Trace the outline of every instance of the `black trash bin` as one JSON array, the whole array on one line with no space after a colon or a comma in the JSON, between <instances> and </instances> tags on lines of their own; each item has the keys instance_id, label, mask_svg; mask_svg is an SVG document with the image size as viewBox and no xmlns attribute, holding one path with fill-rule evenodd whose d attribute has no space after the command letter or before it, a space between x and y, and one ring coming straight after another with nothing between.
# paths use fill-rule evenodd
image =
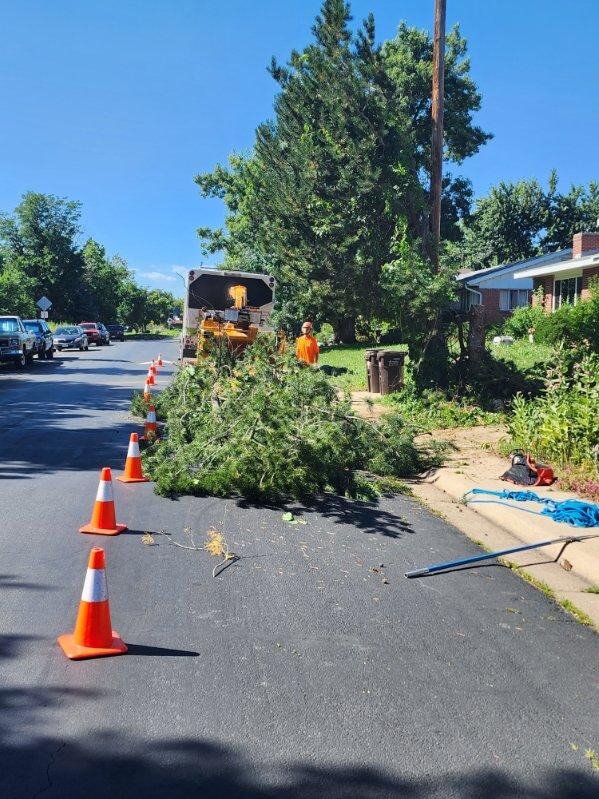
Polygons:
<instances>
[{"instance_id":1,"label":"black trash bin","mask_svg":"<svg viewBox=\"0 0 599 799\"><path fill-rule=\"evenodd\" d=\"M403 385L403 375L405 356L405 352L389 351L379 351L377 356L379 371L379 380L380 394L385 395L400 390Z\"/></svg>"},{"instance_id":2,"label":"black trash bin","mask_svg":"<svg viewBox=\"0 0 599 799\"><path fill-rule=\"evenodd\" d=\"M371 393L380 393L379 373L379 369L377 357L379 350L377 349L370 349L365 351L365 358L367 370L367 381L368 391Z\"/></svg>"}]
</instances>

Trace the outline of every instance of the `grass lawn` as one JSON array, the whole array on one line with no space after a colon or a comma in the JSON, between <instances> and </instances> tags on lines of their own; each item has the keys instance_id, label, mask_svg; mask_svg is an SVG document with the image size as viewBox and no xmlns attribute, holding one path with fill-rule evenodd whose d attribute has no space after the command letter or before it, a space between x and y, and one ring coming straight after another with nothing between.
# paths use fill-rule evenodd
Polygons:
<instances>
[{"instance_id":1,"label":"grass lawn","mask_svg":"<svg viewBox=\"0 0 599 799\"><path fill-rule=\"evenodd\" d=\"M365 354L365 350L378 347L374 344L361 343L353 345L334 345L321 348L319 362L320 366L330 367L331 381L335 384L347 390L366 390L367 386ZM405 345L397 344L393 345L381 345L379 349L390 350L406 350Z\"/></svg>"},{"instance_id":2,"label":"grass lawn","mask_svg":"<svg viewBox=\"0 0 599 799\"><path fill-rule=\"evenodd\" d=\"M487 349L496 359L511 363L520 371L526 371L534 367L538 367L548 363L551 357L552 347L548 345L535 343L531 343L526 339L519 339L515 341L513 345L494 345L491 339L487 341Z\"/></svg>"}]
</instances>

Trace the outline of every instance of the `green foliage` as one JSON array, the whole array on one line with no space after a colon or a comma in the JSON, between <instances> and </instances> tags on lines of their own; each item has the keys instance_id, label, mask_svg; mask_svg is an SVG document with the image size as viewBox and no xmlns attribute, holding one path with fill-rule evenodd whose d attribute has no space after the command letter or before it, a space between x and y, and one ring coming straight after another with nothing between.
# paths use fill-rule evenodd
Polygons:
<instances>
[{"instance_id":1,"label":"green foliage","mask_svg":"<svg viewBox=\"0 0 599 799\"><path fill-rule=\"evenodd\" d=\"M487 196L478 200L475 211L462 227L463 236L460 241L448 244L446 248L446 260L457 267L479 269L499 264L519 261L540 253L540 243L547 216L547 197L537 180L523 180L515 183L501 182L492 188Z\"/></svg>"},{"instance_id":2,"label":"green foliage","mask_svg":"<svg viewBox=\"0 0 599 799\"><path fill-rule=\"evenodd\" d=\"M515 398L512 405L512 415L508 426L513 446L529 451L536 457L561 467L568 465L582 466L588 475L597 476L597 459L599 451L599 355L561 348L555 352L554 363L548 370L545 380L545 393L531 401L521 396Z\"/></svg>"},{"instance_id":3,"label":"green foliage","mask_svg":"<svg viewBox=\"0 0 599 799\"><path fill-rule=\"evenodd\" d=\"M540 342L552 345L564 342L568 345L575 346L585 341L588 348L599 353L599 292L595 289L590 300L580 302L575 305L565 305L552 313L544 314L539 320L535 328L535 338Z\"/></svg>"},{"instance_id":4,"label":"green foliage","mask_svg":"<svg viewBox=\"0 0 599 799\"><path fill-rule=\"evenodd\" d=\"M36 316L36 309L33 297L35 282L24 273L18 265L11 263L3 264L0 259L0 314L17 314L25 318Z\"/></svg>"},{"instance_id":5,"label":"green foliage","mask_svg":"<svg viewBox=\"0 0 599 799\"><path fill-rule=\"evenodd\" d=\"M515 309L505 322L503 328L504 333L515 338L526 338L532 328L536 332L544 324L546 314L543 308L538 305L532 305Z\"/></svg>"},{"instance_id":6,"label":"green foliage","mask_svg":"<svg viewBox=\"0 0 599 799\"><path fill-rule=\"evenodd\" d=\"M352 415L350 400L341 397L320 371L299 365L292 357L278 355L269 342L258 340L237 362L211 357L201 360L197 366L183 367L161 398L161 413L166 421L166 438L146 453L145 460L158 492L164 494L180 493L224 495L241 495L255 499L306 497L325 490L355 496L371 490L363 474L382 470L385 475L399 477L411 474L421 465L412 434L397 416L376 427Z\"/></svg>"},{"instance_id":7,"label":"green foliage","mask_svg":"<svg viewBox=\"0 0 599 799\"><path fill-rule=\"evenodd\" d=\"M467 398L449 398L439 391L428 390L421 393L417 392L412 385L408 385L405 389L389 396L386 403L391 405L410 427L423 431L446 428L463 428L481 425L499 423L503 418L503 414L483 410L474 400Z\"/></svg>"},{"instance_id":8,"label":"green foliage","mask_svg":"<svg viewBox=\"0 0 599 799\"><path fill-rule=\"evenodd\" d=\"M488 343L494 359L510 365L521 373L540 377L544 376L553 356L554 348L536 341L530 342L526 338L517 340L510 346L496 346Z\"/></svg>"},{"instance_id":9,"label":"green foliage","mask_svg":"<svg viewBox=\"0 0 599 799\"><path fill-rule=\"evenodd\" d=\"M445 260L455 268L465 267L476 269L517 261L572 246L572 237L574 233L595 228L599 212L599 183L591 181L588 186L571 186L567 193L559 193L557 172L552 171L546 191L536 180L522 180L514 183L502 181L491 189L488 195L478 200L473 214L461 214L460 235L448 242L445 251Z\"/></svg>"},{"instance_id":10,"label":"green foliage","mask_svg":"<svg viewBox=\"0 0 599 799\"><path fill-rule=\"evenodd\" d=\"M333 326L337 341L354 342L358 317L395 321L396 317L419 337L435 323L439 300L447 300L449 280L438 280L422 255L419 240L426 223L430 144L430 36L403 26L394 40L383 47L376 46L373 17L367 19L354 37L350 31L349 6L341 0L325 0L313 28L314 41L300 52L293 51L286 67L273 61L269 70L281 89L275 103L273 120L258 126L254 149L248 157L232 156L228 168L217 166L213 172L195 178L204 196L222 198L228 209L225 230L200 229L207 253L225 250L225 267L270 272L279 280L277 322L291 331L303 317L313 319L317 327L326 322ZM446 138L449 156L458 161L476 152L488 136L472 125L471 114L481 102L470 77L465 42L455 30L448 39L446 118ZM469 208L470 186L463 178L447 179L444 218L448 226Z\"/></svg>"},{"instance_id":11,"label":"green foliage","mask_svg":"<svg viewBox=\"0 0 599 799\"><path fill-rule=\"evenodd\" d=\"M80 298L85 292L82 279L82 258L76 243L80 230L80 204L63 198L31 192L24 195L13 216L0 215L0 246L2 250L3 271L8 270L20 272L27 278L26 291L31 300L35 301L44 294L50 297L54 304L53 311L61 318L72 318Z\"/></svg>"},{"instance_id":12,"label":"green foliage","mask_svg":"<svg viewBox=\"0 0 599 799\"><path fill-rule=\"evenodd\" d=\"M82 250L84 265L84 280L89 294L89 303L88 318L100 319L105 323L114 323L120 321L128 322L118 312L119 307L130 287L134 285L133 275L124 260L118 256L108 259L104 247L92 239L88 239Z\"/></svg>"},{"instance_id":13,"label":"green foliage","mask_svg":"<svg viewBox=\"0 0 599 799\"><path fill-rule=\"evenodd\" d=\"M558 249L571 247L573 235L581 231L594 230L599 218L599 183L591 181L588 187L572 185L566 194L559 193L557 189L558 178L555 171L550 175L549 184L549 190L547 195L548 215L542 245L543 252L551 252Z\"/></svg>"}]
</instances>

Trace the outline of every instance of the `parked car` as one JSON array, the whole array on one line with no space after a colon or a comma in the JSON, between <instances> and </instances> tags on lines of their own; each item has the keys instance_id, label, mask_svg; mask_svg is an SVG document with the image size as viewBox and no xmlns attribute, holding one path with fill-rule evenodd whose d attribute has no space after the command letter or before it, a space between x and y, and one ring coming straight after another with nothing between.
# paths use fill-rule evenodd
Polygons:
<instances>
[{"instance_id":1,"label":"parked car","mask_svg":"<svg viewBox=\"0 0 599 799\"><path fill-rule=\"evenodd\" d=\"M0 362L12 362L19 368L24 368L32 363L34 353L35 341L35 336L33 332L26 330L19 316L0 316Z\"/></svg>"},{"instance_id":2,"label":"parked car","mask_svg":"<svg viewBox=\"0 0 599 799\"><path fill-rule=\"evenodd\" d=\"M97 325L101 332L102 336L102 340L105 345L110 345L111 341L111 337L109 331L103 323L98 322Z\"/></svg>"},{"instance_id":3,"label":"parked car","mask_svg":"<svg viewBox=\"0 0 599 799\"><path fill-rule=\"evenodd\" d=\"M86 351L90 348L87 336L83 328L75 325L65 325L57 328L54 332L54 340L55 346L58 351L65 349L78 349L81 351Z\"/></svg>"},{"instance_id":4,"label":"parked car","mask_svg":"<svg viewBox=\"0 0 599 799\"><path fill-rule=\"evenodd\" d=\"M125 327L120 324L107 324L106 327L110 335L110 340L118 340L124 342L125 338Z\"/></svg>"},{"instance_id":5,"label":"parked car","mask_svg":"<svg viewBox=\"0 0 599 799\"><path fill-rule=\"evenodd\" d=\"M53 334L45 320L41 319L28 319L23 321L23 326L34 334L35 340L34 351L37 355L39 359L52 359L54 355L54 347Z\"/></svg>"},{"instance_id":6,"label":"parked car","mask_svg":"<svg viewBox=\"0 0 599 799\"><path fill-rule=\"evenodd\" d=\"M167 318L166 322L168 329L177 328L182 328L183 324L182 318L178 314L173 314Z\"/></svg>"},{"instance_id":7,"label":"parked car","mask_svg":"<svg viewBox=\"0 0 599 799\"><path fill-rule=\"evenodd\" d=\"M110 337L108 332L101 322L81 322L77 325L83 329L88 339L88 342L99 346L103 344L109 344Z\"/></svg>"}]
</instances>

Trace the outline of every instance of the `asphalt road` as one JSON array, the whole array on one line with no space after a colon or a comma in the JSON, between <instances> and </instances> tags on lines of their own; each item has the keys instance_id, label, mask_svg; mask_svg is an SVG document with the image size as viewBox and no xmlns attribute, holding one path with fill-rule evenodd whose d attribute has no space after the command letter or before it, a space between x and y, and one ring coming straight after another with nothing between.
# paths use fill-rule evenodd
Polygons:
<instances>
[{"instance_id":1,"label":"asphalt road","mask_svg":"<svg viewBox=\"0 0 599 799\"><path fill-rule=\"evenodd\" d=\"M142 387L147 361L159 350L172 360L175 343L129 342L37 364L23 375L0 367L0 797L193 797L232 799L288 799L402 797L411 799L515 797L538 799L598 799L599 778L584 750L599 751L598 672L599 639L506 569L495 564L408 582L402 575L408 569L475 552L476 547L444 522L404 497L370 504L328 498L307 507L289 506L305 524L283 522L281 508L251 507L242 502L187 498L172 501L154 496L151 485L115 485L118 520L129 524L129 531L113 538L80 535L76 530L89 519L101 466L122 469L129 432L140 429L127 413L131 390ZM131 647L127 656L75 662L66 659L54 640L58 634L72 631L91 545L106 548L113 625ZM184 528L192 527L200 544L211 524L223 531L240 560L213 579L211 555L172 546L159 534L153 547L142 544L142 533L164 530L184 544Z\"/></svg>"}]
</instances>

